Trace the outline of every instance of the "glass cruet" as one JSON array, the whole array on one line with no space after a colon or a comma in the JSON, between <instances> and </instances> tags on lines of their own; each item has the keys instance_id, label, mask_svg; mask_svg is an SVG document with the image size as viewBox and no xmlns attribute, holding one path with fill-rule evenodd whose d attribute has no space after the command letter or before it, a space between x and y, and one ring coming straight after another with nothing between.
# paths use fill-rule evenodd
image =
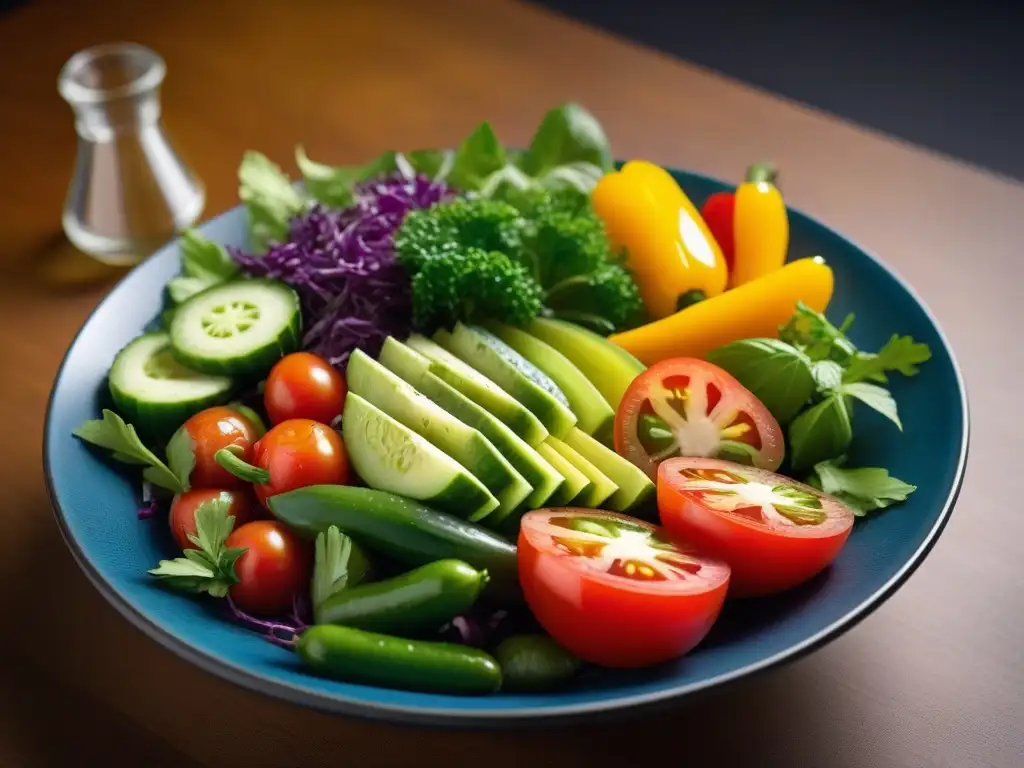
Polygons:
<instances>
[{"instance_id":1,"label":"glass cruet","mask_svg":"<svg viewBox=\"0 0 1024 768\"><path fill-rule=\"evenodd\" d=\"M160 89L167 69L163 60L154 50L133 43L110 43L79 51L66 62L58 78L58 91L73 109L78 140L75 168L64 207L62 225L69 240L81 250L104 263L124 265L136 263L198 219L205 203L205 192L199 180L187 168L169 142L161 120Z\"/></svg>"}]
</instances>

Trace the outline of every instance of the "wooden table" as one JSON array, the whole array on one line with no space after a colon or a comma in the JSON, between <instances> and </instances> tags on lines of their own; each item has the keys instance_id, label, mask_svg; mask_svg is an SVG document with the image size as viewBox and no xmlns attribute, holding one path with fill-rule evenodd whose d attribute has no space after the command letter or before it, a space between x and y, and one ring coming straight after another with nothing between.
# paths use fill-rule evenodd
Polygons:
<instances>
[{"instance_id":1,"label":"wooden table","mask_svg":"<svg viewBox=\"0 0 1024 768\"><path fill-rule=\"evenodd\" d=\"M577 764L632 764L667 742L682 761L705 757L712 765L905 766L1024 766L1024 574L1020 416L1024 193L1021 186L880 136L518 3L479 0L304 2L36 2L0 19L0 267L1 410L5 438L0 444L0 605L5 616L0 684L0 765L91 765L118 755L134 765L512 765L553 758ZM734 179L750 159L772 157L782 165L787 199L877 252L907 278L936 312L959 355L972 391L972 465L955 516L925 564L898 594L858 627L811 657L688 707L616 727L463 734L374 725L323 715L243 691L184 663L120 619L78 571L60 539L44 493L40 455L44 406L55 369L75 331L118 276L73 254L60 240L60 210L75 153L71 115L54 90L59 66L76 49L115 39L132 39L161 51L170 69L164 92L166 123L184 154L208 185L210 215L235 204L235 170L243 149L258 148L289 167L293 144L302 140L313 157L353 162L395 145L450 145L486 116L509 144L524 144L544 109L565 99L576 99L601 116L619 156L640 157Z\"/></svg>"}]
</instances>

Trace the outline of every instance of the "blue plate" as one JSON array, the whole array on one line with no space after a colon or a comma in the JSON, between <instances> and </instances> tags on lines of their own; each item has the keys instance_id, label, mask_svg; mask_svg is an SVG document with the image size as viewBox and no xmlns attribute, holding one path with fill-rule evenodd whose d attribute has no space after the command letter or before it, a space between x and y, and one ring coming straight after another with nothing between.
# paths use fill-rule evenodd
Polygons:
<instances>
[{"instance_id":1,"label":"blue plate","mask_svg":"<svg viewBox=\"0 0 1024 768\"><path fill-rule=\"evenodd\" d=\"M171 243L127 275L93 313L75 339L62 364L51 395L45 431L45 464L51 499L68 546L91 581L123 615L165 647L209 671L257 691L321 709L379 719L458 726L498 725L606 714L686 697L793 659L824 644L855 624L894 592L924 559L947 522L961 484L968 448L968 408L963 380L948 344L932 315L910 288L880 262L831 229L792 209L790 258L822 254L835 271L836 292L827 314L835 321L854 311L853 341L867 349L880 348L895 331L929 344L934 355L915 378L894 377L891 388L900 408L904 433L868 409L858 409L853 462L883 468L919 487L907 503L859 522L834 565L810 583L779 597L728 605L707 640L684 659L636 672L593 671L565 690L548 694L463 697L406 692L331 681L305 673L292 654L227 621L204 602L156 588L145 571L174 550L163 520L137 521L138 487L71 435L72 429L100 412L107 370L116 352L154 319L165 283L179 270L178 246ZM244 212L237 208L203 225L202 232L214 240L239 246L245 243ZM725 184L681 171L675 175L694 201L702 201Z\"/></svg>"}]
</instances>

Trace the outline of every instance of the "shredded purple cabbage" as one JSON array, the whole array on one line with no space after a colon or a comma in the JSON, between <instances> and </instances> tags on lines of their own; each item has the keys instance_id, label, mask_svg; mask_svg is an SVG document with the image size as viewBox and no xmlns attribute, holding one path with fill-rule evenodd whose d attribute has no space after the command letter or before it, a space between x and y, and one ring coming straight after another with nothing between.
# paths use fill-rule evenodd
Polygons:
<instances>
[{"instance_id":1,"label":"shredded purple cabbage","mask_svg":"<svg viewBox=\"0 0 1024 768\"><path fill-rule=\"evenodd\" d=\"M355 204L337 212L317 206L292 221L288 242L272 246L263 257L231 249L232 256L248 274L281 280L296 289L302 302L305 332L303 346L343 371L350 353L357 347L375 356L388 335L405 336L411 329L410 278L396 262L393 250L393 236L408 211L428 207L455 194L445 183L435 183L423 175L412 179L394 176L358 185Z\"/></svg>"},{"instance_id":2,"label":"shredded purple cabbage","mask_svg":"<svg viewBox=\"0 0 1024 768\"><path fill-rule=\"evenodd\" d=\"M138 509L136 517L140 520L150 519L155 517L160 513L161 507L160 503L154 494L152 485L148 482L143 482L142 487L142 494L141 505Z\"/></svg>"},{"instance_id":3,"label":"shredded purple cabbage","mask_svg":"<svg viewBox=\"0 0 1024 768\"><path fill-rule=\"evenodd\" d=\"M290 649L294 647L295 640L309 625L310 621L308 599L296 597L293 603L292 611L288 616L277 619L263 619L255 617L241 610L234 602L229 595L225 600L232 617L241 624L263 635L267 641L279 646Z\"/></svg>"}]
</instances>

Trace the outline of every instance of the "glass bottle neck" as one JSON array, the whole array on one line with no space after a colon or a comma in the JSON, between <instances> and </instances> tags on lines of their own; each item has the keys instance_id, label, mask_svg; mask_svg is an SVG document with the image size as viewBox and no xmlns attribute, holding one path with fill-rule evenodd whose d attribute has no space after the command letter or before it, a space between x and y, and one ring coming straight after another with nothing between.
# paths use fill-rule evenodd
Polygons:
<instances>
[{"instance_id":1,"label":"glass bottle neck","mask_svg":"<svg viewBox=\"0 0 1024 768\"><path fill-rule=\"evenodd\" d=\"M119 135L138 132L158 124L160 116L159 90L165 74L165 65L161 57L150 49L131 43L115 43L87 49L76 54L65 64L58 79L58 90L74 111L77 134L87 141L110 141Z\"/></svg>"}]
</instances>

